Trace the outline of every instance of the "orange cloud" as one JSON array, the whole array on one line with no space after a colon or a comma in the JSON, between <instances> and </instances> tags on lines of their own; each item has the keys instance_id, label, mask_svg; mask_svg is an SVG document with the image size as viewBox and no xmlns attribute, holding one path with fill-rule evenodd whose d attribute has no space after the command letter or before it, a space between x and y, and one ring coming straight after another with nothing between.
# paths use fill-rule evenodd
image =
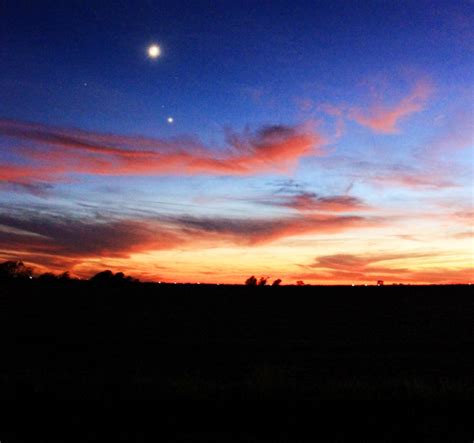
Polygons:
<instances>
[{"instance_id":1,"label":"orange cloud","mask_svg":"<svg viewBox=\"0 0 474 443\"><path fill-rule=\"evenodd\" d=\"M22 257L35 257L40 265L59 261L80 263L84 259L129 258L132 254L163 250L171 250L182 247L191 248L205 248L215 244L260 245L270 243L283 238L311 233L315 234L339 232L378 225L381 221L364 217L311 214L279 219L250 218L244 219L218 218L204 218L185 216L163 216L154 218L128 219L96 215L87 217L23 210L11 210L10 213L0 213L0 242L4 253L9 251Z\"/></svg>"},{"instance_id":2,"label":"orange cloud","mask_svg":"<svg viewBox=\"0 0 474 443\"><path fill-rule=\"evenodd\" d=\"M349 114L350 118L378 133L394 133L398 132L397 123L402 119L412 114L423 110L427 101L433 90L432 86L428 83L424 81L419 81L409 95L401 100L396 104L392 106L377 104L374 105L366 112L358 108L353 108Z\"/></svg>"},{"instance_id":3,"label":"orange cloud","mask_svg":"<svg viewBox=\"0 0 474 443\"><path fill-rule=\"evenodd\" d=\"M374 282L380 279L389 282L428 284L468 283L474 279L474 273L472 268L451 269L437 268L412 269L408 267L390 266L390 261L398 260L407 260L438 255L431 253L387 254L366 255L338 254L318 257L313 264L306 267L318 270L299 274L292 278L295 278L329 283Z\"/></svg>"},{"instance_id":4,"label":"orange cloud","mask_svg":"<svg viewBox=\"0 0 474 443\"><path fill-rule=\"evenodd\" d=\"M453 235L454 238L461 239L474 239L474 228L470 231L466 231L457 233Z\"/></svg>"},{"instance_id":5,"label":"orange cloud","mask_svg":"<svg viewBox=\"0 0 474 443\"><path fill-rule=\"evenodd\" d=\"M266 126L254 132L246 131L241 134L228 131L224 148L213 149L194 139L184 138L168 140L104 134L0 119L0 134L8 137L28 141L28 146L15 149L16 154L21 155L24 165L4 165L0 180L9 181L39 180L50 181L62 179L69 174L128 175L154 175L169 174L184 175L207 174L230 175L247 175L286 171L295 166L301 157L318 154L325 140L314 129L307 126Z\"/></svg>"}]
</instances>

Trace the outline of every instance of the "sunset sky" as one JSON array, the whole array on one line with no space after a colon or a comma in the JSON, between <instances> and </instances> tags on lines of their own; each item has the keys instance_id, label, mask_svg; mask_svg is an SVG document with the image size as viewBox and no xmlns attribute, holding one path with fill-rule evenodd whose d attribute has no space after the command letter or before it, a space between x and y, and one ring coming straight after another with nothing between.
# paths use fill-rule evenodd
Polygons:
<instances>
[{"instance_id":1,"label":"sunset sky","mask_svg":"<svg viewBox=\"0 0 474 443\"><path fill-rule=\"evenodd\" d=\"M474 3L470 1L219 1L39 1L5 0L0 2L0 260L21 259L39 272L64 272L83 278L106 268L154 281L242 283L252 274L293 284L297 279L311 284L354 283L464 283L473 281L473 229L474 182L473 141ZM149 57L148 48L155 43L162 50L158 58Z\"/></svg>"}]
</instances>

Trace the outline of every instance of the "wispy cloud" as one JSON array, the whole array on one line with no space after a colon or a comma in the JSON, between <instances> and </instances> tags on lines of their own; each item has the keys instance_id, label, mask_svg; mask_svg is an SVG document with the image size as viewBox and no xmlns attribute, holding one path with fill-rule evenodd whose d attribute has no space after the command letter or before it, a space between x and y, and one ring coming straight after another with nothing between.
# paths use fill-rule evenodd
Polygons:
<instances>
[{"instance_id":1,"label":"wispy cloud","mask_svg":"<svg viewBox=\"0 0 474 443\"><path fill-rule=\"evenodd\" d=\"M275 202L275 204L297 210L298 211L305 211L309 212L313 211L330 212L349 212L360 211L368 208L368 206L360 199L356 197L347 195L343 195L321 196L315 193L309 192L300 192L298 194L286 197L280 200Z\"/></svg>"},{"instance_id":2,"label":"wispy cloud","mask_svg":"<svg viewBox=\"0 0 474 443\"><path fill-rule=\"evenodd\" d=\"M171 230L163 226L151 226L148 222L137 220L103 219L96 217L84 218L55 214L49 214L35 215L29 212L19 214L9 215L0 215L0 241L4 250L27 251L31 253L48 253L63 257L128 257L131 253L146 250L172 249L182 243L181 239Z\"/></svg>"},{"instance_id":3,"label":"wispy cloud","mask_svg":"<svg viewBox=\"0 0 474 443\"><path fill-rule=\"evenodd\" d=\"M309 267L316 268L323 268L341 271L351 271L355 272L370 271L370 272L379 270L380 268L373 265L378 265L382 262L391 262L389 261L411 258L417 258L431 256L434 254L419 253L417 254L395 254L391 253L389 254L363 255L341 254L330 255L318 257L313 264L309 265ZM391 269L386 266L381 269Z\"/></svg>"},{"instance_id":4,"label":"wispy cloud","mask_svg":"<svg viewBox=\"0 0 474 443\"><path fill-rule=\"evenodd\" d=\"M441 284L458 283L465 283L471 281L474 277L472 268L455 269L434 267L410 268L410 261L437 256L436 253L389 253L385 254L362 255L344 254L337 254L318 257L312 264L303 266L312 270L293 276L295 278L324 282L373 282L383 280L388 282ZM400 267L400 262L405 264Z\"/></svg>"},{"instance_id":5,"label":"wispy cloud","mask_svg":"<svg viewBox=\"0 0 474 443\"><path fill-rule=\"evenodd\" d=\"M351 156L333 156L332 158L328 157L322 160L322 164L344 171L344 176L349 177L353 180L370 183L379 187L405 188L415 190L433 190L447 188L454 188L459 186L458 180L460 173L459 165L452 164L446 169L441 163L432 161L428 158L426 161L420 160L414 160L410 163L366 160Z\"/></svg>"},{"instance_id":6,"label":"wispy cloud","mask_svg":"<svg viewBox=\"0 0 474 443\"><path fill-rule=\"evenodd\" d=\"M457 239L474 239L474 228L469 231L460 232L455 234L453 234L453 237Z\"/></svg>"},{"instance_id":7,"label":"wispy cloud","mask_svg":"<svg viewBox=\"0 0 474 443\"><path fill-rule=\"evenodd\" d=\"M161 175L165 174L184 175L209 174L216 175L249 175L270 172L285 172L296 166L299 158L320 153L325 139L310 125L289 126L277 125L263 127L256 131L247 130L242 133L228 131L226 135L226 145L222 147L208 147L195 138L184 137L167 140L137 136L124 136L83 131L8 120L0 120L0 134L9 138L23 140L29 142L20 148L15 149L15 153L22 158L22 164L3 164L0 180L20 182L26 179L51 181L63 178L69 174L123 175Z\"/></svg>"},{"instance_id":8,"label":"wispy cloud","mask_svg":"<svg viewBox=\"0 0 474 443\"><path fill-rule=\"evenodd\" d=\"M442 117L441 121L442 125L442 130L437 133L421 152L424 154L437 155L445 153L451 153L455 151L474 146L474 126L472 109L458 109L453 112Z\"/></svg>"},{"instance_id":9,"label":"wispy cloud","mask_svg":"<svg viewBox=\"0 0 474 443\"><path fill-rule=\"evenodd\" d=\"M0 177L0 190L5 190L9 192L13 192L24 193L36 196L37 197L47 197L51 195L51 192L54 186L50 183L34 182L35 183L21 182L16 182L2 181Z\"/></svg>"},{"instance_id":10,"label":"wispy cloud","mask_svg":"<svg viewBox=\"0 0 474 443\"><path fill-rule=\"evenodd\" d=\"M446 174L433 168L417 169L411 167L399 165L394 165L386 167L384 172L378 172L369 174L365 178L372 182L382 186L401 187L412 189L431 189L433 190L447 188L452 188L458 186L454 180ZM384 169L383 167L378 169Z\"/></svg>"},{"instance_id":11,"label":"wispy cloud","mask_svg":"<svg viewBox=\"0 0 474 443\"><path fill-rule=\"evenodd\" d=\"M308 234L323 234L341 232L353 229L380 226L383 222L381 218L344 215L322 214L300 214L299 216L287 217L276 219L250 218L242 219L193 217L187 216L175 218L175 222L182 227L196 238L203 235L229 240L237 244L252 245L258 245L272 242L284 238Z\"/></svg>"},{"instance_id":12,"label":"wispy cloud","mask_svg":"<svg viewBox=\"0 0 474 443\"><path fill-rule=\"evenodd\" d=\"M360 108L352 108L349 114L350 118L378 133L397 133L399 130L397 126L400 120L405 118L414 113L422 111L425 107L427 101L433 91L433 87L427 81L418 81L411 92L397 103L392 105L388 105L381 103L375 103L367 110Z\"/></svg>"},{"instance_id":13,"label":"wispy cloud","mask_svg":"<svg viewBox=\"0 0 474 443\"><path fill-rule=\"evenodd\" d=\"M39 255L46 254L78 259L115 257L128 258L131 254L162 250L171 250L182 247L193 248L209 247L218 244L228 244L253 246L265 244L288 237L312 233L317 234L339 232L360 228L377 226L382 222L378 219L350 216L303 214L298 216L275 219L252 217L243 219L182 216L160 216L126 219L115 216L95 214L69 215L49 211L45 212L19 210L0 214L0 240L3 250Z\"/></svg>"}]
</instances>

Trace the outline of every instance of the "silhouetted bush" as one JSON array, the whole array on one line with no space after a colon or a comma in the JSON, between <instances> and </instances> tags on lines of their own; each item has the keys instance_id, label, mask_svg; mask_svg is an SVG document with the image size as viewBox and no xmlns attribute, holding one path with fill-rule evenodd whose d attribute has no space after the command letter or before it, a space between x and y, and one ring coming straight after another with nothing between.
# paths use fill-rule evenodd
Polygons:
<instances>
[{"instance_id":1,"label":"silhouetted bush","mask_svg":"<svg viewBox=\"0 0 474 443\"><path fill-rule=\"evenodd\" d=\"M57 281L58 277L58 276L50 272L46 272L38 276L37 280L41 282L46 283Z\"/></svg>"},{"instance_id":2,"label":"silhouetted bush","mask_svg":"<svg viewBox=\"0 0 474 443\"><path fill-rule=\"evenodd\" d=\"M67 271L66 271L57 276L58 280L63 281L68 281L72 280L72 277L71 277L69 272Z\"/></svg>"},{"instance_id":3,"label":"silhouetted bush","mask_svg":"<svg viewBox=\"0 0 474 443\"><path fill-rule=\"evenodd\" d=\"M245 285L250 286L264 286L267 284L268 280L269 277L260 277L257 281L257 278L253 275L250 277L245 281Z\"/></svg>"},{"instance_id":4,"label":"silhouetted bush","mask_svg":"<svg viewBox=\"0 0 474 443\"><path fill-rule=\"evenodd\" d=\"M281 279L277 279L273 281L272 286L280 286L280 285L282 281Z\"/></svg>"},{"instance_id":5,"label":"silhouetted bush","mask_svg":"<svg viewBox=\"0 0 474 443\"><path fill-rule=\"evenodd\" d=\"M98 273L89 279L91 282L103 284L112 284L112 285L128 283L136 283L140 281L130 276L125 276L124 272L119 272L114 274L111 270L106 270Z\"/></svg>"},{"instance_id":6,"label":"silhouetted bush","mask_svg":"<svg viewBox=\"0 0 474 443\"><path fill-rule=\"evenodd\" d=\"M23 261L17 260L19 261L7 261L0 264L0 281L19 280L26 280L32 278L33 269L24 265Z\"/></svg>"},{"instance_id":7,"label":"silhouetted bush","mask_svg":"<svg viewBox=\"0 0 474 443\"><path fill-rule=\"evenodd\" d=\"M245 282L245 285L250 286L255 286L257 285L257 281L256 277L252 275L252 276L248 278Z\"/></svg>"},{"instance_id":8,"label":"silhouetted bush","mask_svg":"<svg viewBox=\"0 0 474 443\"><path fill-rule=\"evenodd\" d=\"M90 279L91 282L102 283L109 283L113 281L114 277L114 276L113 272L109 270L99 272L92 277Z\"/></svg>"}]
</instances>

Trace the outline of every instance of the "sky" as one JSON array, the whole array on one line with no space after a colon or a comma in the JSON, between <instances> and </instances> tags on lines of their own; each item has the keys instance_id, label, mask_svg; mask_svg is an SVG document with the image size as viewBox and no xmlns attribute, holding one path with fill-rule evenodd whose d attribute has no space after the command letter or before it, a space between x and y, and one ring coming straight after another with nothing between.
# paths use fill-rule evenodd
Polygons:
<instances>
[{"instance_id":1,"label":"sky","mask_svg":"<svg viewBox=\"0 0 474 443\"><path fill-rule=\"evenodd\" d=\"M38 272L67 272L84 279L106 268L148 281L227 283L242 283L252 274L292 284L299 280L313 284L435 283L468 283L474 279L473 262L474 168L473 97L474 3L470 1L208 1L43 1L3 0L0 7L0 260L23 260ZM147 53L150 45L159 45L160 55L154 58Z\"/></svg>"}]
</instances>

